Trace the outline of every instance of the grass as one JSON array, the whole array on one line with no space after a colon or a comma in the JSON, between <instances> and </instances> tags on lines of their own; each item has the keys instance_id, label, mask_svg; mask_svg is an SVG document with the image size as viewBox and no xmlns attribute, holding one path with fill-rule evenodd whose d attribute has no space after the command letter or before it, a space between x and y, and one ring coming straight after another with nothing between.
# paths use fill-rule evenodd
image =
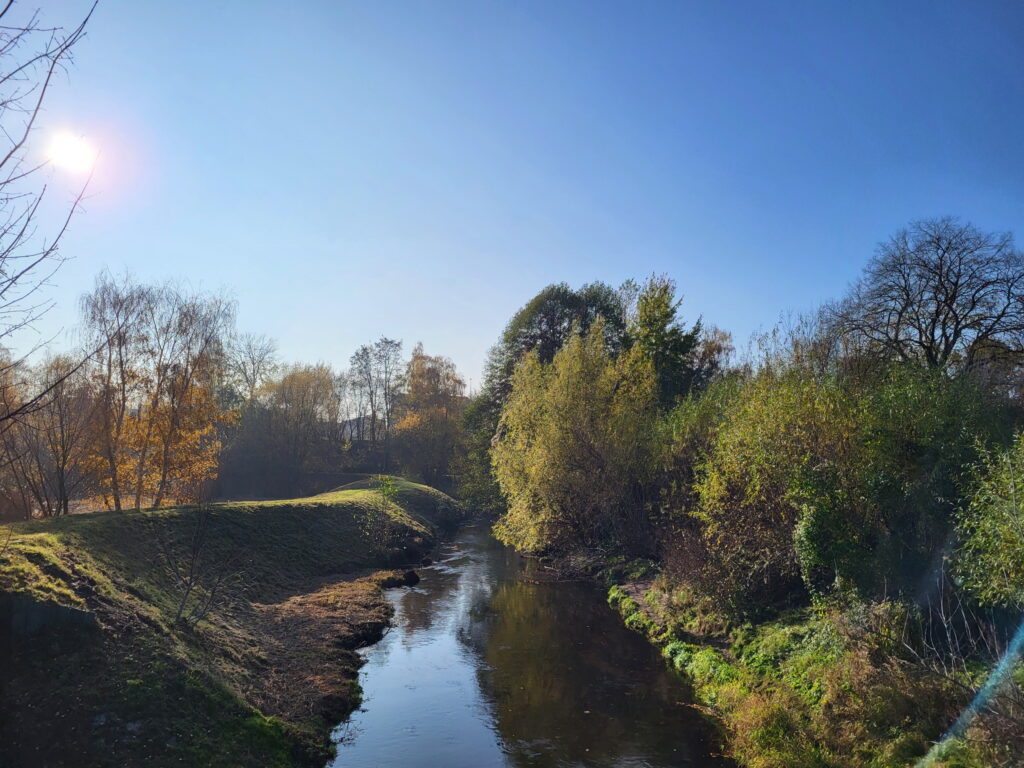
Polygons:
<instances>
[{"instance_id":1,"label":"grass","mask_svg":"<svg viewBox=\"0 0 1024 768\"><path fill-rule=\"evenodd\" d=\"M720 721L732 756L747 768L906 768L914 766L943 731L963 694L949 683L923 674L897 660L892 637L898 637L902 614L894 603L881 603L849 611L825 607L788 610L762 623L733 625L714 613L714 608L693 599L686 588L658 578L611 585L607 599L628 625L659 646L668 663L691 684L695 699ZM951 768L981 765L955 750L935 767Z\"/></svg>"},{"instance_id":2,"label":"grass","mask_svg":"<svg viewBox=\"0 0 1024 768\"><path fill-rule=\"evenodd\" d=\"M381 509L381 499L367 480L304 499L218 504L210 507L204 557L214 564L231 563L232 585L226 599L193 628L173 622L181 594L165 565L166 554L190 540L201 512L193 506L119 513L105 512L15 525L13 539L0 559L0 608L14 600L53 604L94 615L99 628L57 623L34 635L8 640L11 666L0 692L0 765L135 765L282 766L323 764L329 753L329 730L358 704L357 647L379 636L390 615L380 587L400 581L395 575L373 572L382 565L417 561L462 514L457 503L434 489L397 479L398 492L386 509L393 533L386 553L367 535L366 517Z\"/></svg>"}]
</instances>

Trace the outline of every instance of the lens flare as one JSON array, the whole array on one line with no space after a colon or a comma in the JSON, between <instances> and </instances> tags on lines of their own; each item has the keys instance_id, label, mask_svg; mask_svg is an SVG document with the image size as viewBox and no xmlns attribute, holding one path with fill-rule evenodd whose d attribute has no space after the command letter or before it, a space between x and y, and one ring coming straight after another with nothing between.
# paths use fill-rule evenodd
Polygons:
<instances>
[{"instance_id":1,"label":"lens flare","mask_svg":"<svg viewBox=\"0 0 1024 768\"><path fill-rule=\"evenodd\" d=\"M48 154L49 161L54 165L70 172L78 174L87 173L93 169L99 152L84 138L69 132L62 132L54 135L49 145Z\"/></svg>"},{"instance_id":2,"label":"lens flare","mask_svg":"<svg viewBox=\"0 0 1024 768\"><path fill-rule=\"evenodd\" d=\"M1010 675L1018 662L1024 649L1024 621L1022 621L999 663L994 667L968 707L963 711L958 719L932 748L925 757L918 762L915 768L930 768L942 755L944 749L948 742L963 735L977 716L988 704Z\"/></svg>"}]
</instances>

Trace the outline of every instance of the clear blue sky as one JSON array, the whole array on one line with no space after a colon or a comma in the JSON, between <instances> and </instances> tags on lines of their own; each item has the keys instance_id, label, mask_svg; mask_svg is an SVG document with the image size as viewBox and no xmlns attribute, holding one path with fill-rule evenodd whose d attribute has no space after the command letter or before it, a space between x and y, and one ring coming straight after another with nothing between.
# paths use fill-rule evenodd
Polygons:
<instances>
[{"instance_id":1,"label":"clear blue sky","mask_svg":"<svg viewBox=\"0 0 1024 768\"><path fill-rule=\"evenodd\" d=\"M275 336L286 359L344 363L356 345L384 334L449 355L476 384L485 353L513 312L548 282L609 281L667 272L680 283L689 320L701 315L744 340L751 332L844 291L880 240L913 218L951 214L1024 238L1024 3L1008 2L681 2L521 0L306 2L146 2L102 0L69 77L61 81L44 120L44 130L67 126L92 138L103 151L92 199L65 242L71 261L56 278L57 307L41 326L44 333L74 324L76 298L103 266L147 278L180 277L206 288L228 288L238 300L240 328ZM46 2L46 19L70 24L87 3Z\"/></svg>"}]
</instances>

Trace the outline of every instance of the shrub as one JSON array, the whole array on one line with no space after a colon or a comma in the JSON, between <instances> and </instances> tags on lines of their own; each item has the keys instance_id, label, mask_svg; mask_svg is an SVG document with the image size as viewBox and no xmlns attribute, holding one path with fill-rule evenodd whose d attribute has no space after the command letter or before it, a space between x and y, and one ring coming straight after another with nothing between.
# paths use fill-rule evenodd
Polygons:
<instances>
[{"instance_id":1,"label":"shrub","mask_svg":"<svg viewBox=\"0 0 1024 768\"><path fill-rule=\"evenodd\" d=\"M666 474L660 543L667 567L674 575L717 599L735 615L753 615L806 593L819 598L835 595L871 600L888 593L917 595L934 557L947 543L955 510L969 484L968 468L978 455L978 447L1000 442L1006 418L974 381L899 364L850 376L818 371L782 359L750 375L710 387L706 406L689 400L673 412L666 433Z\"/></svg>"},{"instance_id":2,"label":"shrub","mask_svg":"<svg viewBox=\"0 0 1024 768\"><path fill-rule=\"evenodd\" d=\"M977 488L960 515L958 528L959 542L955 568L966 589L985 605L995 606L1020 607L1024 604L1024 478L1024 435L1020 435L1009 451L986 454L977 469Z\"/></svg>"},{"instance_id":3,"label":"shrub","mask_svg":"<svg viewBox=\"0 0 1024 768\"><path fill-rule=\"evenodd\" d=\"M643 495L651 476L654 426L657 413L657 384L651 364L640 354L624 353L615 359L607 348L602 321L597 321L586 336L574 335L546 366L534 353L526 357L513 376L512 391L501 417L499 437L493 449L494 471L508 502L508 510L494 530L502 541L528 551L598 548L612 542L628 550L643 543L648 524Z\"/></svg>"}]
</instances>

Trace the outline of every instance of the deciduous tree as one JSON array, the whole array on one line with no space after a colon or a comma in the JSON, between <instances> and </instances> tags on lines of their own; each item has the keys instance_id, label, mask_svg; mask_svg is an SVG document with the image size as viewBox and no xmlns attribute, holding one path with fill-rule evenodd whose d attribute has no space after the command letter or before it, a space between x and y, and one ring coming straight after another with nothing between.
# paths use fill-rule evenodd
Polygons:
<instances>
[{"instance_id":1,"label":"deciduous tree","mask_svg":"<svg viewBox=\"0 0 1024 768\"><path fill-rule=\"evenodd\" d=\"M952 372L969 371L981 364L1004 358L1018 365L1024 355L1024 257L1015 247L1011 235L984 232L973 226L948 217L914 222L881 245L847 299L825 308L825 317L834 337L845 337L858 347L888 359L920 362L928 366Z\"/></svg>"}]
</instances>

